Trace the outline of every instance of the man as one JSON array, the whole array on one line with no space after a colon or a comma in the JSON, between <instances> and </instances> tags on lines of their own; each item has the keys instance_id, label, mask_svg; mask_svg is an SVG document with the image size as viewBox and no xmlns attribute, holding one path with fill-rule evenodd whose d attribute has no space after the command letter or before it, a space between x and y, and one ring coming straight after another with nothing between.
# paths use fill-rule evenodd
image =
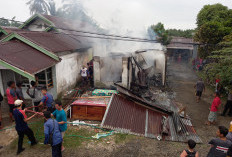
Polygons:
<instances>
[{"instance_id":1,"label":"man","mask_svg":"<svg viewBox=\"0 0 232 157\"><path fill-rule=\"evenodd\" d=\"M220 115L225 116L228 109L229 109L229 111L228 115L231 116L232 116L232 90L230 90L228 94L228 96L227 101L222 114Z\"/></svg>"},{"instance_id":2,"label":"man","mask_svg":"<svg viewBox=\"0 0 232 157\"><path fill-rule=\"evenodd\" d=\"M59 125L57 121L53 119L51 119L51 112L47 111L44 112L44 116L46 120L46 122L44 124L44 131L45 137L44 144L49 144L49 141L52 147L52 157L62 157L61 149L62 143L62 136L60 130ZM48 140L51 139L51 141Z\"/></svg>"},{"instance_id":3,"label":"man","mask_svg":"<svg viewBox=\"0 0 232 157\"><path fill-rule=\"evenodd\" d=\"M36 106L39 106L41 98L39 92L38 87L37 89L36 82L35 81L31 81L31 87L32 85L31 89L29 86L26 92L32 99L32 101L35 107L35 111L38 112L39 110L40 109Z\"/></svg>"},{"instance_id":4,"label":"man","mask_svg":"<svg viewBox=\"0 0 232 157\"><path fill-rule=\"evenodd\" d=\"M87 84L88 69L87 71L87 69L84 65L80 71L80 72L82 79L82 84L83 86Z\"/></svg>"},{"instance_id":5,"label":"man","mask_svg":"<svg viewBox=\"0 0 232 157\"><path fill-rule=\"evenodd\" d=\"M19 137L18 142L18 146L17 155L21 153L21 152L25 150L26 149L22 147L23 143L23 139L25 134L26 134L28 138L31 142L31 146L37 144L36 139L35 139L33 131L29 128L27 122L37 115L38 114L35 114L28 118L27 117L25 113L25 110L22 110L22 105L23 101L18 99L14 103L16 108L13 110L13 114L15 119L16 126L15 127Z\"/></svg>"},{"instance_id":6,"label":"man","mask_svg":"<svg viewBox=\"0 0 232 157\"><path fill-rule=\"evenodd\" d=\"M205 91L205 87L204 83L200 77L199 81L197 81L196 85L193 87L196 88L196 89L197 102L198 104L200 100L202 95L202 92Z\"/></svg>"},{"instance_id":7,"label":"man","mask_svg":"<svg viewBox=\"0 0 232 157\"><path fill-rule=\"evenodd\" d=\"M18 99L25 101L24 96L22 90L22 83L20 82L16 84L17 88L16 86L16 94ZM25 107L25 104L23 104L22 109L26 108Z\"/></svg>"},{"instance_id":8,"label":"man","mask_svg":"<svg viewBox=\"0 0 232 157\"><path fill-rule=\"evenodd\" d=\"M226 139L226 135L228 134L228 130L227 128L223 126L219 126L216 134L218 138L212 139L209 143L211 146L211 148L207 156L208 157L226 157L228 150L232 144L231 142Z\"/></svg>"},{"instance_id":9,"label":"man","mask_svg":"<svg viewBox=\"0 0 232 157\"><path fill-rule=\"evenodd\" d=\"M47 111L48 111L52 112L53 110L52 106L54 99L53 101L53 96L51 94L47 93L47 91L46 87L43 87L41 91L43 95L43 97L39 105L40 106L44 105L45 106L47 107Z\"/></svg>"},{"instance_id":10,"label":"man","mask_svg":"<svg viewBox=\"0 0 232 157\"><path fill-rule=\"evenodd\" d=\"M9 107L9 116L12 122L14 121L13 118L13 110L15 106L14 105L15 100L17 100L17 96L15 91L16 87L15 83L14 81L10 81L7 83L8 87L6 91L7 98Z\"/></svg>"},{"instance_id":11,"label":"man","mask_svg":"<svg viewBox=\"0 0 232 157\"><path fill-rule=\"evenodd\" d=\"M87 63L88 69L88 76L91 88L92 87L93 88L94 87L93 78L93 66L90 66L90 63Z\"/></svg>"},{"instance_id":12,"label":"man","mask_svg":"<svg viewBox=\"0 0 232 157\"><path fill-rule=\"evenodd\" d=\"M215 97L212 103L210 111L208 118L208 122L205 124L209 125L217 123L216 122L217 116L217 112L221 103L220 96L218 92L216 92L215 95Z\"/></svg>"},{"instance_id":13,"label":"man","mask_svg":"<svg viewBox=\"0 0 232 157\"><path fill-rule=\"evenodd\" d=\"M2 129L2 119L1 106L1 102L3 101L3 97L0 91L0 129Z\"/></svg>"},{"instance_id":14,"label":"man","mask_svg":"<svg viewBox=\"0 0 232 157\"><path fill-rule=\"evenodd\" d=\"M67 117L65 112L62 107L62 105L60 101L56 101L55 103L55 107L56 109L52 114L52 116L54 116L58 122L61 132L62 136L62 140L64 137L65 132L67 129ZM63 145L62 146L61 151L65 151L63 150L65 149Z\"/></svg>"},{"instance_id":15,"label":"man","mask_svg":"<svg viewBox=\"0 0 232 157\"><path fill-rule=\"evenodd\" d=\"M24 101L24 96L22 90L22 83L18 82L20 83L15 84L17 85L16 90L16 92L17 98Z\"/></svg>"}]
</instances>

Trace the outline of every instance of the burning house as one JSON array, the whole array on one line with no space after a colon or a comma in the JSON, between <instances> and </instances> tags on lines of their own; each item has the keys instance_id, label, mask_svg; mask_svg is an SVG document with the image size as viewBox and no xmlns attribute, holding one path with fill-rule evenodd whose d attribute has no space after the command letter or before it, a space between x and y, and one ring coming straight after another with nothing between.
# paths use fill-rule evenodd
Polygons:
<instances>
[{"instance_id":1,"label":"burning house","mask_svg":"<svg viewBox=\"0 0 232 157\"><path fill-rule=\"evenodd\" d=\"M94 76L95 86L111 86L115 83L121 84L123 86L129 89L135 86L142 87L148 87L152 85L161 87L165 85L166 71L166 61L165 52L161 50L140 50L142 51L137 51L130 54L126 53L121 53L123 54L118 53L116 54L112 53L105 57L94 56Z\"/></svg>"}]
</instances>

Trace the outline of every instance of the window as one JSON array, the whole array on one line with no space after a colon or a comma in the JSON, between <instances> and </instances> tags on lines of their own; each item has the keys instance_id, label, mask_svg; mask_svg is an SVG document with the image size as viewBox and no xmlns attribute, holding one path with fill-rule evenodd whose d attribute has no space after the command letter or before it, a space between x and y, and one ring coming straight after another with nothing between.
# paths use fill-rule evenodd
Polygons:
<instances>
[{"instance_id":1,"label":"window","mask_svg":"<svg viewBox=\"0 0 232 157\"><path fill-rule=\"evenodd\" d=\"M52 71L52 68L48 68L50 69L47 69L35 75L36 78L38 82L38 86L42 87L46 86L47 88L48 89L53 87Z\"/></svg>"},{"instance_id":2,"label":"window","mask_svg":"<svg viewBox=\"0 0 232 157\"><path fill-rule=\"evenodd\" d=\"M15 77L15 81L16 83L21 82L22 83L22 87L28 87L26 86L30 85L29 79L17 73L14 73Z\"/></svg>"}]
</instances>

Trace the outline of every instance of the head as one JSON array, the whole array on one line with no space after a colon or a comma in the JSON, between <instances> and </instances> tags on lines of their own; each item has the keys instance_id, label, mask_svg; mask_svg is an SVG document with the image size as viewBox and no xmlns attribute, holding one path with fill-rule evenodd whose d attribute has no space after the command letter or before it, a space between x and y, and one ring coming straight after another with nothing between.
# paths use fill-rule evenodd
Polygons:
<instances>
[{"instance_id":1,"label":"head","mask_svg":"<svg viewBox=\"0 0 232 157\"><path fill-rule=\"evenodd\" d=\"M46 95L47 93L47 88L45 87L43 87L41 91L43 95Z\"/></svg>"},{"instance_id":2,"label":"head","mask_svg":"<svg viewBox=\"0 0 232 157\"><path fill-rule=\"evenodd\" d=\"M61 101L57 100L55 102L55 107L57 110L61 110L62 109L62 105Z\"/></svg>"},{"instance_id":3,"label":"head","mask_svg":"<svg viewBox=\"0 0 232 157\"><path fill-rule=\"evenodd\" d=\"M214 96L216 97L220 97L220 93L219 92L215 92Z\"/></svg>"},{"instance_id":4,"label":"head","mask_svg":"<svg viewBox=\"0 0 232 157\"><path fill-rule=\"evenodd\" d=\"M34 87L36 86L36 82L35 81L31 81L31 86Z\"/></svg>"},{"instance_id":5,"label":"head","mask_svg":"<svg viewBox=\"0 0 232 157\"><path fill-rule=\"evenodd\" d=\"M202 78L199 78L199 81L202 81Z\"/></svg>"},{"instance_id":6,"label":"head","mask_svg":"<svg viewBox=\"0 0 232 157\"><path fill-rule=\"evenodd\" d=\"M20 82L19 82L16 84L18 88L21 88L22 87L22 83Z\"/></svg>"},{"instance_id":7,"label":"head","mask_svg":"<svg viewBox=\"0 0 232 157\"><path fill-rule=\"evenodd\" d=\"M188 146L190 149L194 149L196 145L196 142L194 140L190 139L189 141L188 139Z\"/></svg>"},{"instance_id":8,"label":"head","mask_svg":"<svg viewBox=\"0 0 232 157\"><path fill-rule=\"evenodd\" d=\"M226 136L228 133L228 129L227 128L223 126L220 126L218 127L217 136L221 138L227 137Z\"/></svg>"},{"instance_id":9,"label":"head","mask_svg":"<svg viewBox=\"0 0 232 157\"><path fill-rule=\"evenodd\" d=\"M23 101L18 99L16 100L15 100L14 104L16 108L21 108L23 103Z\"/></svg>"},{"instance_id":10,"label":"head","mask_svg":"<svg viewBox=\"0 0 232 157\"><path fill-rule=\"evenodd\" d=\"M46 111L44 112L43 113L44 117L47 119L51 118L51 112L50 111Z\"/></svg>"},{"instance_id":11,"label":"head","mask_svg":"<svg viewBox=\"0 0 232 157\"><path fill-rule=\"evenodd\" d=\"M13 88L17 87L16 86L14 81L10 81L7 83L8 87Z\"/></svg>"}]
</instances>

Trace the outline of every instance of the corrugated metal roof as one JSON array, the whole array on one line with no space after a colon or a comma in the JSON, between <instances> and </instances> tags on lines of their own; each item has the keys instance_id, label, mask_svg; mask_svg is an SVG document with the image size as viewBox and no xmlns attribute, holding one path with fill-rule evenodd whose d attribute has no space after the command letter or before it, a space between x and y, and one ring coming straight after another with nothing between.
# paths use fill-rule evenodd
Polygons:
<instances>
[{"instance_id":1,"label":"corrugated metal roof","mask_svg":"<svg viewBox=\"0 0 232 157\"><path fill-rule=\"evenodd\" d=\"M194 42L193 39L189 38L179 37L172 37L172 39L169 45L167 45L167 48L172 49L170 48L177 49L188 49L193 50L193 46Z\"/></svg>"},{"instance_id":2,"label":"corrugated metal roof","mask_svg":"<svg viewBox=\"0 0 232 157\"><path fill-rule=\"evenodd\" d=\"M119 95L114 94L112 97L105 114L101 126L104 128L112 129L123 133L127 133L144 136L146 137L166 140L186 142L188 139L192 139L199 143L203 142L197 135L191 124L190 120L181 119L178 114L168 114L146 106L137 102L129 100L129 99Z\"/></svg>"},{"instance_id":3,"label":"corrugated metal roof","mask_svg":"<svg viewBox=\"0 0 232 157\"><path fill-rule=\"evenodd\" d=\"M74 38L68 35L60 33L39 32L19 32L18 34L26 38L36 44L46 49L55 53L60 52L71 51L84 48L88 48L83 46L82 46L81 42L76 38Z\"/></svg>"},{"instance_id":4,"label":"corrugated metal roof","mask_svg":"<svg viewBox=\"0 0 232 157\"><path fill-rule=\"evenodd\" d=\"M2 43L0 43L0 59L8 63L9 64L14 66L18 68L31 74L34 74L42 70L52 66L56 64L58 62L57 61L39 51L33 48L26 44L19 41L13 40L15 41L10 41Z\"/></svg>"}]
</instances>

